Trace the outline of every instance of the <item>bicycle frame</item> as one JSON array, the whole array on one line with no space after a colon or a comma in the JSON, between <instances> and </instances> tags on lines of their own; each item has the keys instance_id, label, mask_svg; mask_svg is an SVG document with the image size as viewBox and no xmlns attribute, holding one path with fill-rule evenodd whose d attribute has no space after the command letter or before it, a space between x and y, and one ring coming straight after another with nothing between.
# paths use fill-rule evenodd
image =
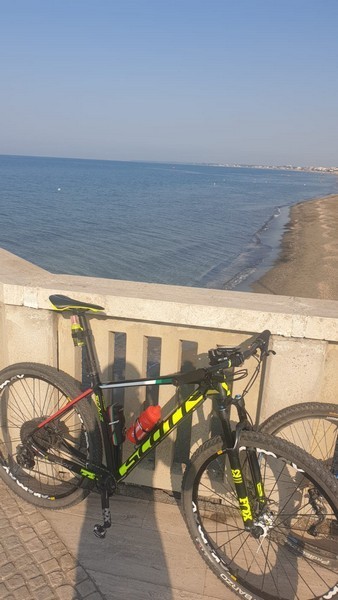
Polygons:
<instances>
[{"instance_id":1,"label":"bicycle frame","mask_svg":"<svg viewBox=\"0 0 338 600\"><path fill-rule=\"evenodd\" d=\"M162 421L154 428L143 442L139 444L127 459L121 464L116 464L116 460L114 460L114 451L117 447L112 444L109 426L105 414L105 409L101 390L133 386L167 385L173 383L171 378L167 377L154 380L141 379L125 382L113 382L103 383L98 386L99 390L89 388L80 395L73 399L63 407L38 425L37 429L41 429L73 408L77 403L86 398L93 396L101 424L101 428L107 462L107 468L102 465L93 466L92 470L81 468L79 474L92 479L97 479L102 471L110 472L118 482L124 479L148 453L155 447L176 428L179 423L181 422L207 399L206 390L198 389L190 395ZM53 455L48 455L48 460L57 461ZM99 467L99 473L96 472L96 467Z\"/></svg>"},{"instance_id":2,"label":"bicycle frame","mask_svg":"<svg viewBox=\"0 0 338 600\"><path fill-rule=\"evenodd\" d=\"M93 397L100 425L106 462L100 465L87 464L86 458L70 448L70 452L74 454L74 461L56 456L39 448L31 437L31 444L34 451L47 460L61 465L80 476L96 481L101 490L109 479L113 479L114 486L126 478L132 470L186 418L199 407L212 395L216 395L218 412L222 428L223 448L227 450L234 484L245 529L251 529L254 525L244 477L241 466L237 444L237 433L232 431L229 418L229 409L232 404L236 405L238 417L237 431L248 426L244 405L232 398L225 375L217 380L217 385L211 387L209 382L203 382L159 423L122 463L120 446L113 445L103 394L103 390L141 386L149 386L174 385L174 376L170 375L153 379L140 379L112 382L101 382L90 328L83 312L73 310L73 314L76 318L76 335L81 335L81 345L85 347L87 352L88 374L92 379L93 385L76 397L72 399L64 406L37 426L37 430L45 427L69 411L78 403L86 398ZM255 488L256 498L260 506L264 508L266 501L256 452L248 451L250 471Z\"/></svg>"},{"instance_id":3,"label":"bicycle frame","mask_svg":"<svg viewBox=\"0 0 338 600\"><path fill-rule=\"evenodd\" d=\"M47 426L55 420L69 411L78 403L84 399L93 396L101 424L101 428L107 465L88 465L84 456L76 455L74 461L58 457L50 453L43 452L33 442L32 446L36 452L49 461L65 466L74 473L92 480L96 480L98 484L107 477L112 476L116 484L125 479L133 469L187 417L205 402L212 395L217 395L218 411L222 425L224 440L224 445L227 449L234 482L245 527L248 529L252 527L253 523L249 501L237 449L234 445L234 437L226 413L226 409L233 401L230 395L230 391L225 381L221 385L223 393L206 385L200 386L184 400L162 421L151 431L144 441L140 443L124 462L118 463L119 447L112 444L109 426L107 422L102 390L134 386L166 385L173 384L173 377L167 376L156 380L144 379L138 379L130 381L100 383L96 389L89 388L46 419L37 426L37 430ZM264 493L256 453L249 457L252 475L259 503L263 506L265 502Z\"/></svg>"}]
</instances>

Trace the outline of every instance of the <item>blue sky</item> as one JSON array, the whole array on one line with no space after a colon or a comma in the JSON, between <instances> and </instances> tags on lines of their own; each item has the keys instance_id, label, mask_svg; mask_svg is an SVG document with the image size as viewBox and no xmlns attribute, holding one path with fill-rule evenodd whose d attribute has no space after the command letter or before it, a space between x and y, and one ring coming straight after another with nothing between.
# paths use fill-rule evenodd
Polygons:
<instances>
[{"instance_id":1,"label":"blue sky","mask_svg":"<svg viewBox=\"0 0 338 600\"><path fill-rule=\"evenodd\" d=\"M0 97L0 154L18 154L130 160L259 164L338 165L338 0L4 0L0 5L1 92Z\"/></svg>"}]
</instances>

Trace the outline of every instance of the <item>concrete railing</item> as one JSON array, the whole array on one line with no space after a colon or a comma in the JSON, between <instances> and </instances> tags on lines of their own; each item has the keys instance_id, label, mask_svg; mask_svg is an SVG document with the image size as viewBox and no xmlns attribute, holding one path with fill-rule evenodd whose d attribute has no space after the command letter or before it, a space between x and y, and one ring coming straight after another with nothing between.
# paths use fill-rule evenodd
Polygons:
<instances>
[{"instance_id":1,"label":"concrete railing","mask_svg":"<svg viewBox=\"0 0 338 600\"><path fill-rule=\"evenodd\" d=\"M69 319L50 310L49 294L60 293L105 306L105 316L90 319L104 379L142 377L170 373L196 365L207 364L207 350L219 344L235 345L255 333L268 328L272 333L271 347L278 353L268 360L263 382L257 381L247 396L247 405L254 421L262 420L283 406L311 400L337 402L336 390L338 386L338 302L310 300L286 297L181 287L51 274L5 251L0 249L0 332L1 336L0 367L20 361L40 362L55 366L81 379L81 356L78 349L74 349L70 334ZM159 446L154 457L132 473L127 481L167 489L179 489L182 470L191 450L195 448L215 430L211 403L207 402L178 431ZM146 389L133 388L117 399L124 402L126 418L128 423L139 413L145 399ZM174 387L162 386L157 399L155 389L149 390L151 399L172 408L177 400ZM234 392L239 391L243 382L234 383ZM133 449L128 441L125 446L126 455Z\"/></svg>"}]
</instances>

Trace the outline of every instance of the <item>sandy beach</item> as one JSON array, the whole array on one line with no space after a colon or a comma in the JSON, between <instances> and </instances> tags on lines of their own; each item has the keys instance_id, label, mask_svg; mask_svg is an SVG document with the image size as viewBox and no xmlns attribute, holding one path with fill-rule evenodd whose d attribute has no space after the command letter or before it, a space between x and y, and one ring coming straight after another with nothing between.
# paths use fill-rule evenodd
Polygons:
<instances>
[{"instance_id":1,"label":"sandy beach","mask_svg":"<svg viewBox=\"0 0 338 600\"><path fill-rule=\"evenodd\" d=\"M338 194L300 203L292 207L290 213L290 219L283 236L281 253L275 265L258 281L252 285L252 291L259 293L294 296L299 297L338 300Z\"/></svg>"}]
</instances>

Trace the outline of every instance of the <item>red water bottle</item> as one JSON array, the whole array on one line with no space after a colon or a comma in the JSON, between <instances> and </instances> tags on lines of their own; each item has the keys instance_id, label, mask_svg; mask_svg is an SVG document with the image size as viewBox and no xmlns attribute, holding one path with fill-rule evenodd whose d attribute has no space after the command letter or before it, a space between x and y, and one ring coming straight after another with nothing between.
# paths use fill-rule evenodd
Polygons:
<instances>
[{"instance_id":1,"label":"red water bottle","mask_svg":"<svg viewBox=\"0 0 338 600\"><path fill-rule=\"evenodd\" d=\"M126 433L126 436L131 443L137 444L146 436L149 431L151 431L161 418L161 408L157 405L153 405L155 406L150 406L144 411L141 414L136 420L129 428Z\"/></svg>"}]
</instances>

